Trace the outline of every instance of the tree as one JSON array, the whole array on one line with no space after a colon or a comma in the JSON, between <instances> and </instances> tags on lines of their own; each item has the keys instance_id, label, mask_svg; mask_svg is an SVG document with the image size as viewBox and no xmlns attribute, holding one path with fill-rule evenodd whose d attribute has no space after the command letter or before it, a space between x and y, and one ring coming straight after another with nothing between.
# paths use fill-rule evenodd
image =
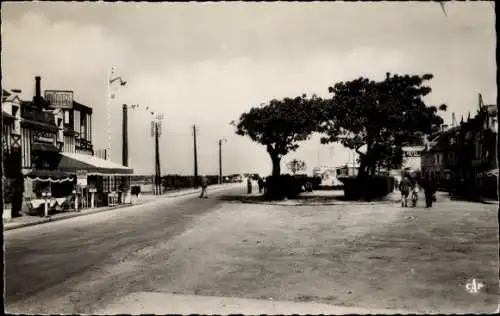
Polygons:
<instances>
[{"instance_id":1,"label":"tree","mask_svg":"<svg viewBox=\"0 0 500 316\"><path fill-rule=\"evenodd\" d=\"M305 94L301 96L293 98L285 98L281 100L272 99L269 104L251 108L248 112L242 114L238 122L231 122L236 128L236 134L250 137L252 140L265 146L272 162L272 176L279 176L281 172L280 164L282 157L300 147L297 143L308 139L313 132L317 130L318 112L319 98L314 95L309 99Z\"/></svg>"},{"instance_id":2,"label":"tree","mask_svg":"<svg viewBox=\"0 0 500 316\"><path fill-rule=\"evenodd\" d=\"M360 167L359 176L374 175L377 166L390 166L400 165L402 160L401 147L407 144L414 144L422 143L423 136L435 133L444 121L436 112L441 111L446 111L447 106L443 104L438 107L426 105L422 98L431 93L431 88L423 84L434 76L430 74L421 75L392 75L388 72L384 81L375 81L361 77L351 81L336 83L333 87L329 87L329 92L333 94L332 98L323 102L323 119L321 124L321 130L326 135L321 139L322 143L327 143L339 141L346 147L355 150L360 156ZM361 147L366 147L366 150L360 151Z\"/></svg>"},{"instance_id":3,"label":"tree","mask_svg":"<svg viewBox=\"0 0 500 316\"><path fill-rule=\"evenodd\" d=\"M304 161L295 159L294 159L287 164L287 165L291 172L295 175L298 171L302 171L306 169L306 165Z\"/></svg>"}]
</instances>

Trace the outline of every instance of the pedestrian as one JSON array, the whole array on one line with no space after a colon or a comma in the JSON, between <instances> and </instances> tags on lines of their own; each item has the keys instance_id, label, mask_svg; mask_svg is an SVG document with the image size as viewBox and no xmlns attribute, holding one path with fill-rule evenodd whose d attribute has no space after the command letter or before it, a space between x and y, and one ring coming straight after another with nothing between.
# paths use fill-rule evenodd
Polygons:
<instances>
[{"instance_id":1,"label":"pedestrian","mask_svg":"<svg viewBox=\"0 0 500 316\"><path fill-rule=\"evenodd\" d=\"M247 179L247 193L250 194L252 193L252 184L250 176Z\"/></svg>"},{"instance_id":2,"label":"pedestrian","mask_svg":"<svg viewBox=\"0 0 500 316\"><path fill-rule=\"evenodd\" d=\"M260 192L261 194L264 187L264 179L263 181L262 177L259 176L258 181L259 194Z\"/></svg>"},{"instance_id":3,"label":"pedestrian","mask_svg":"<svg viewBox=\"0 0 500 316\"><path fill-rule=\"evenodd\" d=\"M411 181L407 175L405 175L403 179L401 181L399 185L399 189L401 193L402 201L402 207L407 207L407 202L409 193L413 186Z\"/></svg>"},{"instance_id":4,"label":"pedestrian","mask_svg":"<svg viewBox=\"0 0 500 316\"><path fill-rule=\"evenodd\" d=\"M202 176L201 179L201 184L202 190L200 195L199 198L208 198L207 190L208 182L207 178L204 176Z\"/></svg>"},{"instance_id":5,"label":"pedestrian","mask_svg":"<svg viewBox=\"0 0 500 316\"><path fill-rule=\"evenodd\" d=\"M427 208L432 207L432 204L435 198L436 187L434 179L431 175L427 175L423 182L423 187L425 195L426 207Z\"/></svg>"}]
</instances>

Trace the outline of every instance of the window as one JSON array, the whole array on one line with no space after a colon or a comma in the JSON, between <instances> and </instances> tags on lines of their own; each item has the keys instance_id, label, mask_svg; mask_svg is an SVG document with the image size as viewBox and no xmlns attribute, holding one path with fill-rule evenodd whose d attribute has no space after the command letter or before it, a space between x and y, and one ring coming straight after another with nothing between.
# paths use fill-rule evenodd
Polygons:
<instances>
[{"instance_id":1,"label":"window","mask_svg":"<svg viewBox=\"0 0 500 316\"><path fill-rule=\"evenodd\" d=\"M69 124L70 122L70 114L69 110L64 110L64 124Z\"/></svg>"},{"instance_id":2,"label":"window","mask_svg":"<svg viewBox=\"0 0 500 316\"><path fill-rule=\"evenodd\" d=\"M87 129L86 118L86 114L82 113L80 117L80 137L83 139L87 139Z\"/></svg>"},{"instance_id":3,"label":"window","mask_svg":"<svg viewBox=\"0 0 500 316\"><path fill-rule=\"evenodd\" d=\"M12 106L12 116L16 117L17 113L19 108L17 106L13 105Z\"/></svg>"}]
</instances>

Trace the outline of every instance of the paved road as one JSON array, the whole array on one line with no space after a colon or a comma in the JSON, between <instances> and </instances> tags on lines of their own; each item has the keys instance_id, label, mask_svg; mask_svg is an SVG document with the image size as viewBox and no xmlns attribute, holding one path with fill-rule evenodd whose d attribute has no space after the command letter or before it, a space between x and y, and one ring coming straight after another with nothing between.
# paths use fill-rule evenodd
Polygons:
<instances>
[{"instance_id":1,"label":"paved road","mask_svg":"<svg viewBox=\"0 0 500 316\"><path fill-rule=\"evenodd\" d=\"M243 188L233 187L212 194L209 199L201 200L194 196L163 200L145 205L141 205L42 225L4 232L5 246L6 313L50 313L63 314L90 313L106 304L111 300L130 292L148 290L144 288L149 278L155 277L144 273L152 262L147 262L147 250L187 230L193 218L217 208L221 202L217 197L223 194L241 193Z\"/></svg>"}]
</instances>

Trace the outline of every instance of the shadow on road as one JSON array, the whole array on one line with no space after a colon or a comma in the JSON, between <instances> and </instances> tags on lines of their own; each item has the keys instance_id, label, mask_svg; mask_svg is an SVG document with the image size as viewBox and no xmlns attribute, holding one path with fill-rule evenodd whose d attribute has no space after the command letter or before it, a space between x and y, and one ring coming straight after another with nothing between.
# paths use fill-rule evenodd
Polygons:
<instances>
[{"instance_id":1,"label":"shadow on road","mask_svg":"<svg viewBox=\"0 0 500 316\"><path fill-rule=\"evenodd\" d=\"M245 203L263 203L267 202L262 195L223 195L219 197L219 199L226 202Z\"/></svg>"},{"instance_id":2,"label":"shadow on road","mask_svg":"<svg viewBox=\"0 0 500 316\"><path fill-rule=\"evenodd\" d=\"M312 195L310 194L306 195L302 195L296 198L285 200L271 200L267 199L261 195L246 195L223 195L219 197L219 199L226 202L239 203L266 204L274 204L283 202L287 201L296 204L332 204L336 202L343 202L347 201L343 195Z\"/></svg>"},{"instance_id":3,"label":"shadow on road","mask_svg":"<svg viewBox=\"0 0 500 316\"><path fill-rule=\"evenodd\" d=\"M390 194L384 197L366 200L354 200L346 198L343 194L343 192L332 192L316 191L318 192L306 193L302 193L299 197L285 200L269 200L261 195L249 195L245 194L233 195L223 195L218 198L222 201L236 203L259 204L266 204L288 206L327 205L361 204L383 203L383 204L396 202L400 200Z\"/></svg>"}]
</instances>

